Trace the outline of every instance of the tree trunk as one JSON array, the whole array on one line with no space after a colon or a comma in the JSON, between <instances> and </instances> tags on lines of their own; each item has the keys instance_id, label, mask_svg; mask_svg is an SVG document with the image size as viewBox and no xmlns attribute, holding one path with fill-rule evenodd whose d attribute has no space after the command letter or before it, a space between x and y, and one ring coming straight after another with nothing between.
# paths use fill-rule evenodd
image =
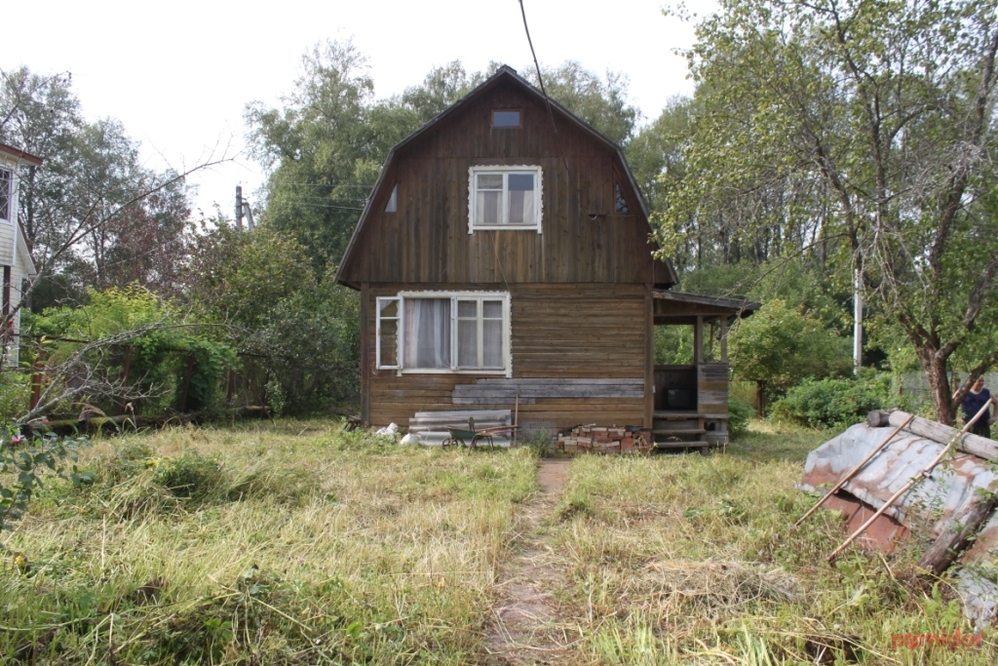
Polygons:
<instances>
[{"instance_id":1,"label":"tree trunk","mask_svg":"<svg viewBox=\"0 0 998 666\"><path fill-rule=\"evenodd\" d=\"M948 374L948 355L942 358L936 349L934 349L923 341L913 339L917 354L927 380L932 398L936 421L945 425L954 425L954 408L951 389Z\"/></svg>"}]
</instances>

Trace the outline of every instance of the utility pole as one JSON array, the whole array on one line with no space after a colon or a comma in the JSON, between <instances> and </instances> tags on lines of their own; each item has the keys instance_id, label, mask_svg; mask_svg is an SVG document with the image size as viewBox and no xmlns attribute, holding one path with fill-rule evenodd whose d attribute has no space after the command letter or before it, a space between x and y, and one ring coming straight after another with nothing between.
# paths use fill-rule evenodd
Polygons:
<instances>
[{"instance_id":1,"label":"utility pole","mask_svg":"<svg viewBox=\"0 0 998 666\"><path fill-rule=\"evenodd\" d=\"M242 231L243 205L242 188L240 184L236 186L235 213L236 228Z\"/></svg>"},{"instance_id":2,"label":"utility pole","mask_svg":"<svg viewBox=\"0 0 998 666\"><path fill-rule=\"evenodd\" d=\"M243 230L243 217L247 217L247 229L252 232L255 227L252 210L248 202L243 198L241 185L236 185L235 217L236 225L238 230Z\"/></svg>"},{"instance_id":3,"label":"utility pole","mask_svg":"<svg viewBox=\"0 0 998 666\"><path fill-rule=\"evenodd\" d=\"M854 329L853 354L854 374L858 378L862 365L863 320L862 276L862 271L857 267L854 271Z\"/></svg>"}]
</instances>

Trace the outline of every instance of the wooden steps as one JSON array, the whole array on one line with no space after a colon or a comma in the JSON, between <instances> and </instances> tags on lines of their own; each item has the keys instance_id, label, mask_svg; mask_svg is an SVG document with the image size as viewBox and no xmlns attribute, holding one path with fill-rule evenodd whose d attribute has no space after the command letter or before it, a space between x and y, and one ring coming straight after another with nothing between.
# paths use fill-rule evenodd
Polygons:
<instances>
[{"instance_id":1,"label":"wooden steps","mask_svg":"<svg viewBox=\"0 0 998 666\"><path fill-rule=\"evenodd\" d=\"M653 427L652 432L653 448L661 450L699 449L702 454L712 447L722 446L726 439L726 423L728 416L724 414L708 414L693 410L672 411L656 410L653 414Z\"/></svg>"}]
</instances>

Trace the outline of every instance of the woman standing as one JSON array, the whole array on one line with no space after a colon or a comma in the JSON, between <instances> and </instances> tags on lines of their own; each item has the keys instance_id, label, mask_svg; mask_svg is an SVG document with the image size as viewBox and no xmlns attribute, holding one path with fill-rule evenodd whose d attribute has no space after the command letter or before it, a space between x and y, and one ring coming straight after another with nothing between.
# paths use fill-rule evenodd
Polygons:
<instances>
[{"instance_id":1,"label":"woman standing","mask_svg":"<svg viewBox=\"0 0 998 666\"><path fill-rule=\"evenodd\" d=\"M974 383L962 400L962 409L964 413L964 423L969 422L986 404L991 403L998 405L998 400L990 394L989 390L984 387L984 379L982 375ZM990 439L990 424L994 423L998 417L998 413L988 409L977 420L970 429L973 434Z\"/></svg>"}]
</instances>

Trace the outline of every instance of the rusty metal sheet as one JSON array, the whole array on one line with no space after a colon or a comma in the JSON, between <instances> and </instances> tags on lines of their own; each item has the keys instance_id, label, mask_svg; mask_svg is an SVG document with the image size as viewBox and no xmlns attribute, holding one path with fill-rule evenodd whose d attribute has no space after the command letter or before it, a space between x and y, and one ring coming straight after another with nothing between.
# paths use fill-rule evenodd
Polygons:
<instances>
[{"instance_id":1,"label":"rusty metal sheet","mask_svg":"<svg viewBox=\"0 0 998 666\"><path fill-rule=\"evenodd\" d=\"M965 453L957 453L939 464L929 477L919 481L884 513L901 523L923 532L928 525L933 536L937 536L956 511L979 489L988 488L998 477L989 462ZM875 509L879 508L911 479L917 476L943 449L943 444L902 431L884 449L844 486L844 490ZM810 491L819 490L823 484L833 484L844 474L860 463L867 454L890 434L893 428L871 428L865 424L858 424L809 453L799 487ZM919 522L913 527L910 522Z\"/></svg>"},{"instance_id":2,"label":"rusty metal sheet","mask_svg":"<svg viewBox=\"0 0 998 666\"><path fill-rule=\"evenodd\" d=\"M964 453L956 453L940 463L927 478L921 479L875 522L859 542L867 546L888 551L910 531L935 538L944 530L954 514L980 490L998 488L998 473L989 461ZM846 521L845 530L850 534L911 479L917 476L944 448L943 444L902 430L887 446L854 477L845 484L842 491L826 503L828 508L842 510ZM962 556L954 576L954 586L963 599L965 613L982 625L994 618L998 602L998 512L979 531L973 546ZM799 488L810 491L818 491L837 482L839 478L857 465L891 433L891 427L873 428L859 423L809 453Z\"/></svg>"}]
</instances>

